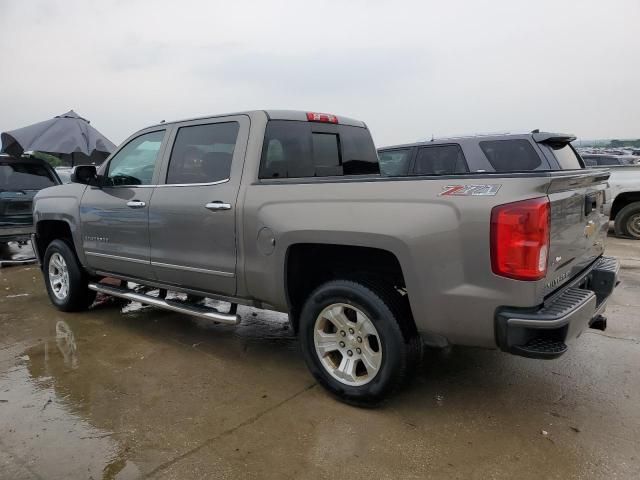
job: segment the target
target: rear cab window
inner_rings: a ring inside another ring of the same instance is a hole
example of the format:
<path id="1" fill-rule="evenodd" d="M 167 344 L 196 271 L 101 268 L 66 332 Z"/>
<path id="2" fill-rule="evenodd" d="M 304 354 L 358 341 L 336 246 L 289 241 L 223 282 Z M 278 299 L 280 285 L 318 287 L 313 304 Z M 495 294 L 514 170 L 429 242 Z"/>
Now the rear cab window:
<path id="1" fill-rule="evenodd" d="M 267 124 L 263 146 L 259 176 L 260 179 L 271 179 L 348 176 L 355 175 L 378 175 L 380 171 L 377 154 L 368 129 L 361 127 L 345 125 L 297 121 L 293 120 L 271 120 Z"/>

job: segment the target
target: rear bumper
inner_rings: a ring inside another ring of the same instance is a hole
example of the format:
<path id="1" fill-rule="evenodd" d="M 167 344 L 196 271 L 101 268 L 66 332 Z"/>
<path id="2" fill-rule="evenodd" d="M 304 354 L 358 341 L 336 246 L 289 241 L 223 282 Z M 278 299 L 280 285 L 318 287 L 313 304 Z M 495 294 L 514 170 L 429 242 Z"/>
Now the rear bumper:
<path id="1" fill-rule="evenodd" d="M 606 320 L 602 316 L 608 299 L 619 282 L 619 262 L 613 257 L 600 257 L 592 266 L 554 295 L 540 308 L 533 309 L 504 307 L 498 309 L 496 316 L 496 341 L 500 349 L 513 354 L 533 358 L 557 358 L 568 350 L 565 342 L 580 335 L 583 330 L 590 326 L 601 329 L 606 328 Z"/>
<path id="2" fill-rule="evenodd" d="M 20 226 L 0 226 L 0 241 L 6 242 L 10 241 L 29 240 L 31 235 L 34 231 L 33 225 L 22 225 Z"/>

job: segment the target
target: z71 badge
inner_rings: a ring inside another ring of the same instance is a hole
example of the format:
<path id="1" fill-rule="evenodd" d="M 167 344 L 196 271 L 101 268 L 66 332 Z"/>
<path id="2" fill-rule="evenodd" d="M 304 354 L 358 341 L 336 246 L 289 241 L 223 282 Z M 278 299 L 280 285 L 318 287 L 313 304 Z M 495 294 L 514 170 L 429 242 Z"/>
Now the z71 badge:
<path id="1" fill-rule="evenodd" d="M 495 196 L 501 187 L 501 184 L 486 184 L 484 185 L 451 185 L 443 187 L 443 191 L 438 196 Z"/>

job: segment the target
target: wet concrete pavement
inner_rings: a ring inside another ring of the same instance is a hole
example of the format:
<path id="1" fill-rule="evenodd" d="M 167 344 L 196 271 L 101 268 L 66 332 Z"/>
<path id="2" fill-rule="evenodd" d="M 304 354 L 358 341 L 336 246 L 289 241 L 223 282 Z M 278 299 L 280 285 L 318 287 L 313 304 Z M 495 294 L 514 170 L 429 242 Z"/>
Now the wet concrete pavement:
<path id="1" fill-rule="evenodd" d="M 606 332 L 586 331 L 560 360 L 538 361 L 510 356 L 499 352 L 465 348 L 428 354 L 414 383 L 379 410 L 363 410 L 343 405 L 326 394 L 306 371 L 298 346 L 282 315 L 239 307 L 242 323 L 239 327 L 215 325 L 186 316 L 131 304 L 121 311 L 109 302 L 83 314 L 63 314 L 50 306 L 39 272 L 35 266 L 0 268 L 0 479 L 63 478 L 365 478 L 640 478 L 640 242 L 609 238 L 608 252 L 622 259 L 622 280 L 608 308 L 609 327 Z"/>

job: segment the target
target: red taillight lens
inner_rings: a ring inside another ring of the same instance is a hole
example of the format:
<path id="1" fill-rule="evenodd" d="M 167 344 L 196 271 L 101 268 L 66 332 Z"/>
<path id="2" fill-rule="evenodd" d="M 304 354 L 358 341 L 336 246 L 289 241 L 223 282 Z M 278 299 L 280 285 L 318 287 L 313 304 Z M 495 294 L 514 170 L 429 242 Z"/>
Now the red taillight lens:
<path id="1" fill-rule="evenodd" d="M 338 119 L 335 115 L 323 113 L 307 112 L 306 116 L 308 121 L 338 124 Z"/>
<path id="2" fill-rule="evenodd" d="M 529 200 L 511 203 L 494 207 L 491 214 L 491 259 L 493 272 L 498 275 L 519 280 L 538 280 L 546 276 L 549 246 L 550 216 L 550 206 L 547 198 L 537 198 Z"/>

